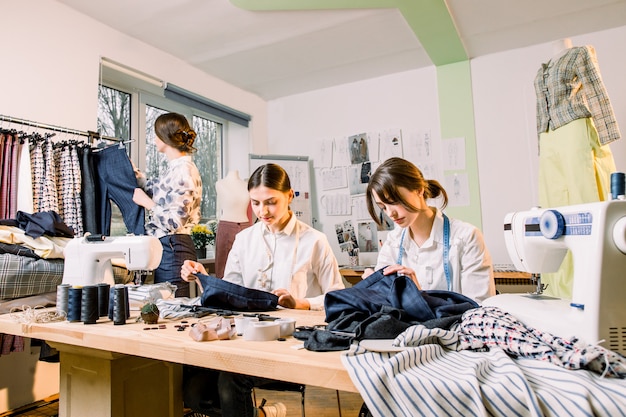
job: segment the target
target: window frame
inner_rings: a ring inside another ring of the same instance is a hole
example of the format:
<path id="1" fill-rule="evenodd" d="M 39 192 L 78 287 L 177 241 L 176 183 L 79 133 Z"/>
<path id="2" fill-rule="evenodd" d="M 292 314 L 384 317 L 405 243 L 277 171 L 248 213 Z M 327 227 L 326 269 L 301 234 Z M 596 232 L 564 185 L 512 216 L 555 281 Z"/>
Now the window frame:
<path id="1" fill-rule="evenodd" d="M 199 117 L 221 125 L 221 136 L 218 140 L 219 156 L 218 154 L 216 181 L 224 176 L 225 144 L 228 133 L 229 121 L 192 107 L 184 105 L 175 101 L 142 89 L 138 86 L 132 85 L 132 81 L 125 82 L 103 77 L 100 81 L 100 85 L 118 90 L 131 95 L 130 126 L 129 130 L 130 134 L 129 142 L 130 158 L 139 170 L 146 170 L 146 159 L 147 139 L 145 131 L 146 119 L 146 106 L 152 106 L 170 112 L 177 112 L 185 115 L 192 125 L 194 117 Z M 211 214 L 207 217 L 203 215 L 201 221 L 216 220 L 220 214 L 216 212 Z"/>

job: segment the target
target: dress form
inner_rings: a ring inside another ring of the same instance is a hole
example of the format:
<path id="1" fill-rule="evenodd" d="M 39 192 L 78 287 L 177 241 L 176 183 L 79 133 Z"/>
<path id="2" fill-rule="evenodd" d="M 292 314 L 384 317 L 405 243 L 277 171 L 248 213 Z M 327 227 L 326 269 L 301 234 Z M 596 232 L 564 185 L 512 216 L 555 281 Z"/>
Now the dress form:
<path id="1" fill-rule="evenodd" d="M 226 221 L 238 223 L 249 223 L 248 213 L 249 201 L 250 201 L 247 186 L 247 182 L 241 179 L 237 170 L 229 171 L 225 178 L 216 182 L 218 217 L 219 221 Z"/>
<path id="2" fill-rule="evenodd" d="M 572 42 L 570 38 L 565 38 L 553 42 L 552 47 L 552 54 L 550 60 L 554 62 L 562 56 L 573 46 Z"/>

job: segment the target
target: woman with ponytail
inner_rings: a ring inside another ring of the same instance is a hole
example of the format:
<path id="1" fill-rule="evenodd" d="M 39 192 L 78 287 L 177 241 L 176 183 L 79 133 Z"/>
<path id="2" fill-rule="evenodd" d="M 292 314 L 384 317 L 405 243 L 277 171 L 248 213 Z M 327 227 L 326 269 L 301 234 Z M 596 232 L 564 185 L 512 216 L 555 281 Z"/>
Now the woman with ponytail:
<path id="1" fill-rule="evenodd" d="M 145 183 L 142 187 L 135 189 L 133 201 L 148 210 L 149 215 L 145 227 L 147 234 L 159 238 L 163 247 L 163 253 L 160 265 L 154 272 L 154 283 L 169 282 L 177 286 L 176 297 L 189 297 L 189 283 L 181 279 L 180 270 L 185 260 L 196 260 L 195 250 L 191 237 L 191 228 L 199 223 L 202 195 L 202 182 L 199 172 L 190 155 L 195 151 L 193 144 L 197 134 L 191 127 L 185 116 L 177 113 L 167 113 L 159 116 L 154 123 L 156 149 L 168 158 L 168 167 L 161 177 L 147 181 L 138 178 L 140 184 Z"/>
<path id="2" fill-rule="evenodd" d="M 396 224 L 396 228 L 388 233 L 387 238 L 380 251 L 375 269 L 386 275 L 395 273 L 407 276 L 422 290 L 447 290 L 461 293 L 479 302 L 490 296 L 495 295 L 492 262 L 481 232 L 473 225 L 454 219 L 449 219 L 443 211 L 448 202 L 447 193 L 438 181 L 425 179 L 419 169 L 412 163 L 401 158 L 394 157 L 385 161 L 379 166 L 371 177 L 367 188 L 367 204 L 370 215 L 376 222 L 380 222 L 379 211 L 383 211 Z M 429 206 L 427 200 L 439 199 L 441 208 Z M 364 279 L 375 271 L 374 270 L 368 268 L 363 275 Z"/>

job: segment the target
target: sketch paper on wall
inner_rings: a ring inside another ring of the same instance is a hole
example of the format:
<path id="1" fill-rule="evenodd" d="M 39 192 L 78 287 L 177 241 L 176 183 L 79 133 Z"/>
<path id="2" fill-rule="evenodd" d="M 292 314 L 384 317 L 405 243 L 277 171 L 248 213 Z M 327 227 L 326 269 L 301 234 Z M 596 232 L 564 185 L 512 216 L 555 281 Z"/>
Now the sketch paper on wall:
<path id="1" fill-rule="evenodd" d="M 465 162 L 466 158 L 465 143 L 465 138 L 461 137 L 458 138 L 442 139 L 442 150 L 443 170 L 464 170 L 466 167 Z"/>
<path id="2" fill-rule="evenodd" d="M 445 184 L 444 186 L 447 192 L 449 201 L 449 206 L 455 207 L 462 206 L 470 206 L 469 181 L 467 173 L 456 173 L 452 175 L 446 175 L 445 180 Z"/>
<path id="3" fill-rule="evenodd" d="M 333 152 L 334 150 L 333 161 L 334 166 L 341 166 L 345 167 L 351 164 L 350 159 L 350 153 L 349 142 L 345 136 L 340 138 L 335 138 L 334 143 Z"/>
<path id="4" fill-rule="evenodd" d="M 401 133 L 401 129 L 390 129 L 381 133 L 379 147 L 380 156 L 380 160 L 383 161 L 392 157 L 403 157 L 403 150 Z"/>
<path id="5" fill-rule="evenodd" d="M 333 166 L 333 157 L 334 139 L 323 139 L 318 141 L 319 147 L 315 147 L 315 154 L 313 159 L 314 167 L 319 168 L 329 168 Z"/>
<path id="6" fill-rule="evenodd" d="M 351 215 L 351 198 L 349 194 L 345 193 L 339 194 L 324 194 L 321 196 L 320 203 L 325 211 L 326 215 L 333 216 L 339 216 L 341 215 L 346 216 Z"/>
<path id="7" fill-rule="evenodd" d="M 369 219 L 370 217 L 366 204 L 366 195 L 360 195 L 358 196 L 353 196 L 352 198 L 353 216 L 358 220 Z"/>
<path id="8" fill-rule="evenodd" d="M 358 236 L 359 248 L 360 252 L 378 252 L 378 238 L 376 224 L 370 221 L 368 222 L 358 222 Z"/>
<path id="9" fill-rule="evenodd" d="M 347 220 L 342 223 L 335 224 L 335 230 L 339 246 L 342 252 L 347 252 L 351 253 L 358 248 L 358 243 L 353 225 L 351 220 Z"/>
<path id="10" fill-rule="evenodd" d="M 320 169 L 320 175 L 322 183 L 322 190 L 324 191 L 342 188 L 347 188 L 346 169 L 343 167 L 334 167 L 336 168 Z"/>
<path id="11" fill-rule="evenodd" d="M 407 132 L 403 131 L 403 150 L 405 159 L 409 160 L 416 163 L 430 160 L 434 153 L 432 148 L 433 146 L 430 130 L 421 130 L 419 131 L 413 130 Z"/>
<path id="12" fill-rule="evenodd" d="M 356 164 L 365 162 L 370 160 L 369 157 L 369 147 L 366 133 L 361 133 L 361 134 L 350 136 L 348 138 L 349 147 L 350 151 L 350 160 L 351 164 Z"/>
<path id="13" fill-rule="evenodd" d="M 369 153 L 369 161 L 376 162 L 380 160 L 379 155 L 379 146 L 380 132 L 371 132 L 367 134 Z"/>
<path id="14" fill-rule="evenodd" d="M 350 194 L 352 195 L 363 194 L 366 192 L 368 182 L 371 175 L 370 171 L 371 169 L 371 165 L 369 162 L 367 163 L 351 165 L 348 168 L 348 178 Z"/>

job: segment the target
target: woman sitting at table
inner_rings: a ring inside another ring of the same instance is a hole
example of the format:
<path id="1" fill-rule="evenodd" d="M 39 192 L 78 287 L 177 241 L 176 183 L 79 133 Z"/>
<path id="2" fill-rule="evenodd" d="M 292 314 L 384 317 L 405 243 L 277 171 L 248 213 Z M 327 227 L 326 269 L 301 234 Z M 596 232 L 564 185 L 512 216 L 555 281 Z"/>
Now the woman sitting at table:
<path id="1" fill-rule="evenodd" d="M 447 290 L 457 292 L 467 296 L 479 303 L 489 296 L 496 295 L 491 257 L 483 239 L 482 233 L 474 226 L 456 219 L 449 219 L 442 210 L 447 205 L 448 199 L 445 189 L 435 180 L 426 180 L 419 169 L 412 163 L 402 158 L 394 157 L 383 162 L 372 175 L 367 188 L 367 204 L 370 215 L 378 223 L 380 210 L 396 223 L 397 227 L 389 233 L 379 253 L 375 271 L 385 267 L 382 274 L 387 275 L 394 273 L 402 274 L 410 278 L 422 290 Z M 427 199 L 443 198 L 442 209 L 428 206 Z M 373 269 L 365 269 L 363 279 L 373 273 Z"/>
<path id="2" fill-rule="evenodd" d="M 278 296 L 278 304 L 285 308 L 318 310 L 323 308 L 324 297 L 327 292 L 344 288 L 337 262 L 325 235 L 297 219 L 289 207 L 294 195 L 288 175 L 283 168 L 275 164 L 266 164 L 256 169 L 248 181 L 248 190 L 253 210 L 259 222 L 237 234 L 226 263 L 223 279 L 250 288 L 265 290 Z M 221 415 L 225 417 L 284 416 L 286 412 L 285 406 L 280 403 L 255 409 L 251 395 L 253 388 L 276 382 L 270 379 L 190 367 L 185 373 L 184 396 L 186 404 L 197 412 L 213 416 L 218 400 L 221 405 Z M 199 262 L 186 261 L 181 269 L 181 277 L 187 281 L 195 280 L 195 274 L 208 274 Z M 215 398 L 215 380 L 220 398 Z"/>

